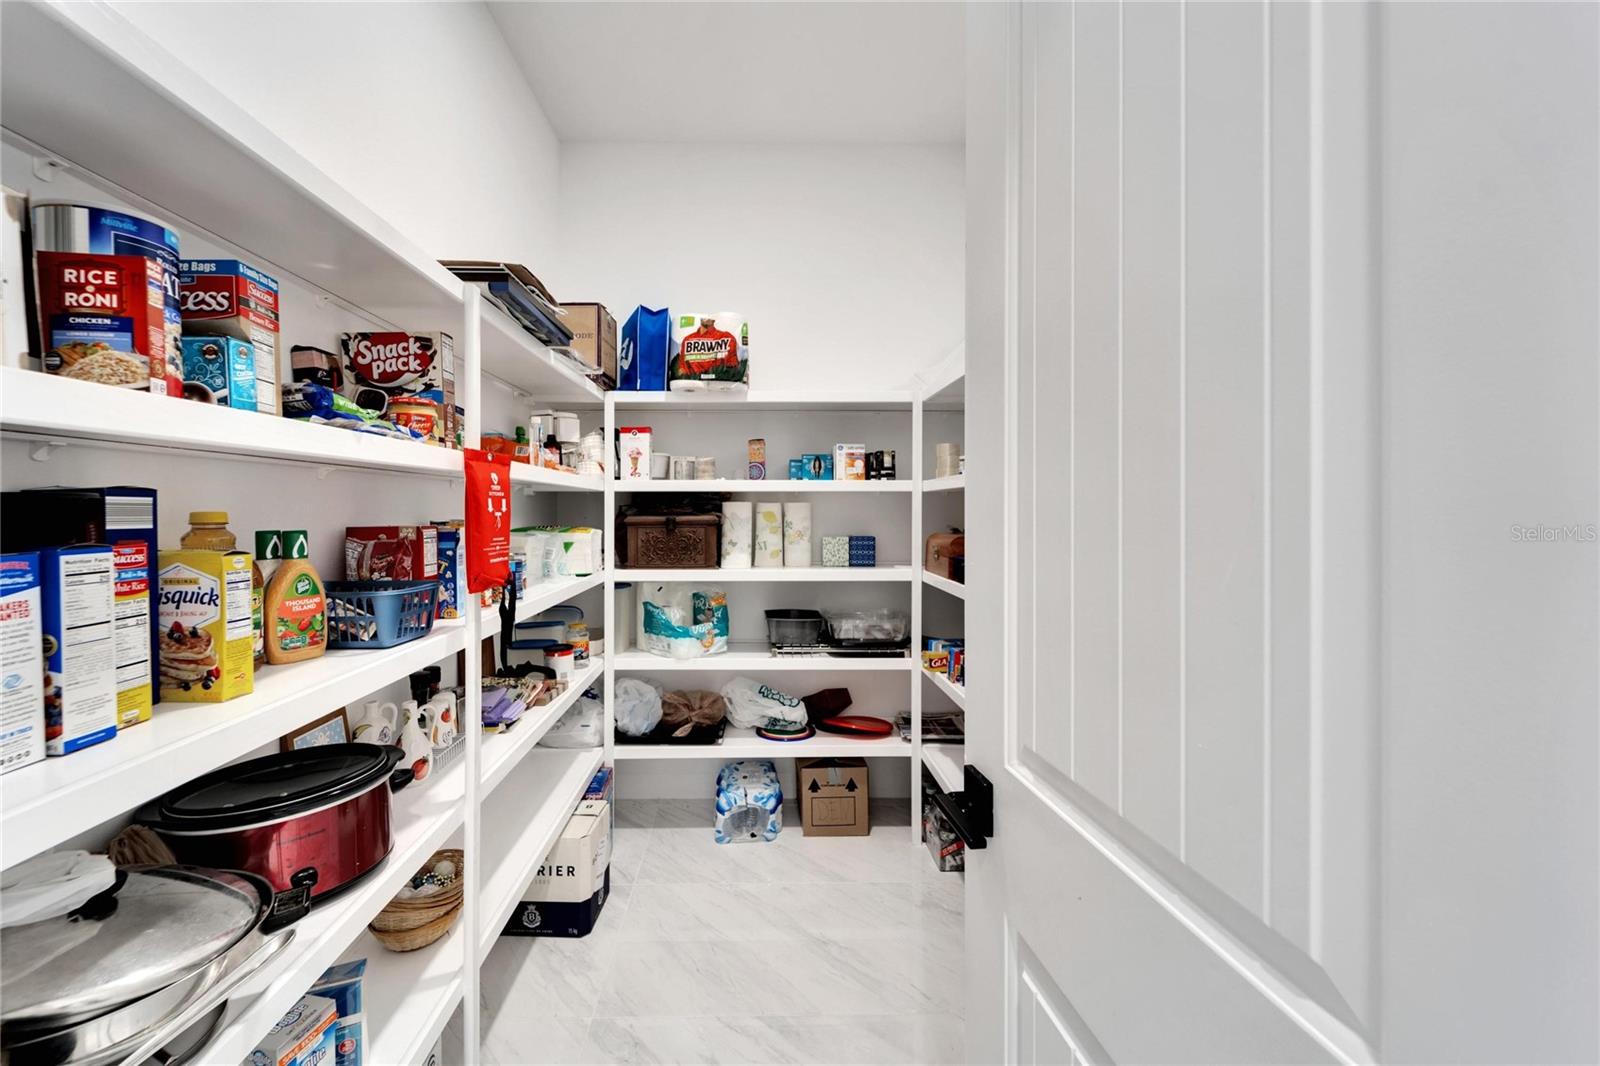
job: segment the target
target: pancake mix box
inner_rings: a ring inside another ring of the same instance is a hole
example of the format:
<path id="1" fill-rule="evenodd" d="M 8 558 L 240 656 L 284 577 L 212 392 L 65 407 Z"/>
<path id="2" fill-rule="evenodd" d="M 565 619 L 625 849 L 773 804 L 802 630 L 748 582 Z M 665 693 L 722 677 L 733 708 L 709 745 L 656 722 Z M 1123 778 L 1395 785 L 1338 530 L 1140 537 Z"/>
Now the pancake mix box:
<path id="1" fill-rule="evenodd" d="M 244 551 L 223 552 L 185 549 L 160 552 L 159 601 L 161 699 L 182 702 L 222 702 L 253 691 L 252 556 Z"/>

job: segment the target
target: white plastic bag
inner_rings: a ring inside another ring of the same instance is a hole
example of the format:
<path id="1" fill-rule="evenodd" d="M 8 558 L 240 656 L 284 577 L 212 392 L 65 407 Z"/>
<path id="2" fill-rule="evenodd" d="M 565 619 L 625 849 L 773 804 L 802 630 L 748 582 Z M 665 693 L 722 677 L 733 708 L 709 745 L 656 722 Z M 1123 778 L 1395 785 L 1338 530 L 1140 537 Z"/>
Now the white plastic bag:
<path id="1" fill-rule="evenodd" d="M 672 585 L 662 586 L 643 603 L 644 651 L 675 659 L 690 659 L 727 652 L 729 617 L 725 594 L 721 590 Z"/>
<path id="2" fill-rule="evenodd" d="M 604 708 L 601 702 L 586 695 L 575 702 L 538 742 L 542 746 L 557 748 L 597 748 L 603 745 L 603 726 Z"/>
<path id="3" fill-rule="evenodd" d="M 727 682 L 720 691 L 728 705 L 727 716 L 730 725 L 742 728 L 754 728 L 772 722 L 793 725 L 803 725 L 807 720 L 806 710 L 802 700 L 750 678 L 736 677 Z"/>
<path id="4" fill-rule="evenodd" d="M 615 702 L 615 722 L 617 730 L 629 736 L 643 736 L 651 732 L 661 720 L 663 687 L 646 679 L 624 678 L 616 681 Z"/>

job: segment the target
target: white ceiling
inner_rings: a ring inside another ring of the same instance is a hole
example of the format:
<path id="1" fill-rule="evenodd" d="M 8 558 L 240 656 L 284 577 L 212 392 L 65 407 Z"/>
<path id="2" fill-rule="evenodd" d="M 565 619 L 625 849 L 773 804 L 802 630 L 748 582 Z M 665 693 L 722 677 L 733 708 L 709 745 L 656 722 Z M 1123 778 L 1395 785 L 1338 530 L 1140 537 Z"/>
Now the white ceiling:
<path id="1" fill-rule="evenodd" d="M 489 3 L 489 8 L 560 138 L 565 141 L 866 142 L 960 143 L 964 134 L 964 15 L 961 3 L 814 3 L 768 0 L 764 2 Z"/>

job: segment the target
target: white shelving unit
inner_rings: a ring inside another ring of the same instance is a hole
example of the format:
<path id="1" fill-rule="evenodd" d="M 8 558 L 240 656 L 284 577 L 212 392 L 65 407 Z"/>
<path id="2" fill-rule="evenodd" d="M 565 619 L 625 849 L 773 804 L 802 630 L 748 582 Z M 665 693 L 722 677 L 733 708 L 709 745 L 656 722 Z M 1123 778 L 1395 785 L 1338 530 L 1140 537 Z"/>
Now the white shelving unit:
<path id="1" fill-rule="evenodd" d="M 649 583 L 678 582 L 753 583 L 909 582 L 915 572 L 906 564 L 869 567 L 781 567 L 738 569 L 619 569 L 614 572 L 616 581 Z"/>
<path id="2" fill-rule="evenodd" d="M 705 672 L 726 673 L 749 672 L 819 673 L 838 672 L 903 672 L 911 670 L 915 662 L 909 657 L 854 657 L 774 655 L 765 642 L 745 642 L 730 640 L 727 653 L 692 659 L 671 659 L 638 650 L 617 653 L 611 658 L 618 671 L 640 673 L 673 672 Z"/>
<path id="3" fill-rule="evenodd" d="M 619 486 L 619 491 L 634 493 L 728 492 L 753 495 L 774 494 L 843 494 L 908 493 L 915 489 L 913 480 L 841 481 L 775 479 L 770 480 L 718 479 L 670 480 L 629 481 Z"/>
<path id="4" fill-rule="evenodd" d="M 532 712 L 509 734 L 485 738 L 480 729 L 480 640 L 499 630 L 497 611 L 465 610 L 460 621 L 438 621 L 428 636 L 388 650 L 332 651 L 315 660 L 257 671 L 253 693 L 221 704 L 158 704 L 151 719 L 98 746 L 0 775 L 0 863 L 7 867 L 54 847 L 109 837 L 136 807 L 200 774 L 275 746 L 279 737 L 341 705 L 356 705 L 422 667 L 461 658 L 466 744 L 462 758 L 394 795 L 392 852 L 382 865 L 296 922 L 294 944 L 246 981 L 198 1062 L 239 1062 L 328 965 L 365 956 L 368 1062 L 420 1063 L 457 1009 L 462 1010 L 467 1062 L 478 1059 L 479 969 L 511 907 L 601 763 L 604 752 L 537 748 L 539 738 L 588 686 L 611 672 L 603 661 L 588 663 L 558 701 Z M 481 438 L 487 388 L 510 392 L 520 405 L 598 409 L 604 395 L 566 360 L 534 340 L 350 193 L 109 5 L 47 3 L 9 6 L 0 47 L 0 112 L 8 185 L 42 199 L 87 196 L 170 222 L 188 247 L 255 263 L 284 283 L 282 352 L 301 339 L 287 330 L 291 315 L 319 330 L 383 328 L 450 332 L 456 340 L 457 395 L 468 443 Z M 427 520 L 437 500 L 456 500 L 464 469 L 459 451 L 57 378 L 11 364 L 0 368 L 0 420 L 9 488 L 70 483 L 61 471 L 141 461 L 139 481 L 185 501 L 174 463 L 218 471 L 241 500 L 264 477 L 292 476 L 306 491 L 275 501 L 274 521 L 313 528 L 313 545 L 344 522 L 327 503 L 359 494 L 393 509 L 371 520 Z M 416 953 L 391 953 L 371 938 L 366 925 L 435 850 L 448 845 L 465 849 L 466 900 L 452 933 Z M 603 481 L 513 463 L 517 494 L 606 494 Z M 600 575 L 537 586 L 520 600 L 519 621 L 605 584 Z"/>
<path id="5" fill-rule="evenodd" d="M 965 714 L 966 706 L 964 686 L 955 684 L 944 674 L 920 668 L 916 671 L 927 681 L 916 684 L 913 711 L 917 739 L 912 792 L 920 804 L 922 772 L 930 773 L 938 787 L 948 793 L 963 788 L 964 744 L 921 741 L 921 724 L 925 708 L 924 693 L 930 687 Z M 923 376 L 917 392 L 917 457 L 926 464 L 938 439 L 927 432 L 929 419 L 939 419 L 945 426 L 960 414 L 961 432 L 964 440 L 965 382 L 964 353 L 958 352 Z M 931 633 L 927 620 L 934 616 L 947 625 L 953 618 L 964 623 L 965 585 L 936 575 L 918 565 L 921 580 L 914 583 L 913 599 L 920 633 Z M 919 478 L 918 517 L 926 529 L 930 512 L 941 515 L 949 525 L 964 523 L 965 473 L 945 478 Z M 931 588 L 940 594 L 941 602 L 930 605 L 924 592 Z"/>
<path id="6" fill-rule="evenodd" d="M 614 757 L 619 761 L 646 759 L 676 760 L 705 759 L 723 761 L 742 758 L 821 757 L 910 758 L 912 745 L 896 736 L 867 739 L 819 732 L 806 740 L 777 742 L 762 738 L 751 729 L 729 727 L 718 745 L 679 745 L 617 744 Z"/>

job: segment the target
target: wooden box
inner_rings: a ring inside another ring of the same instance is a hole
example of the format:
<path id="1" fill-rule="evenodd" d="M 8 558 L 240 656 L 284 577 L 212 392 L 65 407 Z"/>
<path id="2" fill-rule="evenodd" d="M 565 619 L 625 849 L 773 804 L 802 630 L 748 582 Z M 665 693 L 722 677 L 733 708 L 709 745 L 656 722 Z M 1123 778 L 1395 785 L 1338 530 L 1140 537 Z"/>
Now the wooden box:
<path id="1" fill-rule="evenodd" d="M 964 535 L 960 533 L 933 533 L 926 538 L 924 568 L 937 576 L 957 581 L 964 581 Z"/>
<path id="2" fill-rule="evenodd" d="M 626 567 L 637 569 L 650 568 L 675 569 L 717 568 L 719 564 L 721 514 L 695 514 L 691 515 L 628 515 L 624 517 Z"/>

